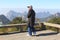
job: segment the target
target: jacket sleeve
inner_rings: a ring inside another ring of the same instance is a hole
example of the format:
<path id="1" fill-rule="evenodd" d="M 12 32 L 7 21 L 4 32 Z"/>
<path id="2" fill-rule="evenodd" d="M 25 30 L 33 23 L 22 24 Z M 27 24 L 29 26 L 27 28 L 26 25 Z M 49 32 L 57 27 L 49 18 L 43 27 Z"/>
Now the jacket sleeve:
<path id="1" fill-rule="evenodd" d="M 29 12 L 28 13 L 27 18 L 30 18 L 32 13 L 31 11 Z"/>

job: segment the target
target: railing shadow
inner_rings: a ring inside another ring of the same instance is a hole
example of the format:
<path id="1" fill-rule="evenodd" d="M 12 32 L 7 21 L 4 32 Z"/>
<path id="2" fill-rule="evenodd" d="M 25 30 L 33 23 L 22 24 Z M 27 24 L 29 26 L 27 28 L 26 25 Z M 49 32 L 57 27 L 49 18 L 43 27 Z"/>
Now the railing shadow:
<path id="1" fill-rule="evenodd" d="M 56 32 L 54 33 L 44 33 L 36 35 L 37 36 L 44 36 L 55 35 L 59 33 Z"/>
<path id="2" fill-rule="evenodd" d="M 37 37 L 42 36 L 46 36 L 53 35 L 57 35 L 59 33 L 55 32 L 53 33 L 44 33 L 36 35 Z M 23 31 L 25 32 L 19 32 L 7 33 L 0 34 L 1 36 L 6 35 L 10 35 L 15 34 L 24 33 L 28 31 Z"/>
<path id="3" fill-rule="evenodd" d="M 11 32 L 8 33 L 4 33 L 0 34 L 1 35 L 10 35 L 14 34 L 25 33 L 29 31 L 19 31 L 21 32 L 17 31 L 19 32 L 13 32 L 9 33 Z M 40 30 L 36 30 L 36 32 L 38 31 L 42 31 Z"/>
<path id="4" fill-rule="evenodd" d="M 8 33 L 4 33 L 0 34 L 1 35 L 10 35 L 15 34 L 24 33 L 28 31 L 23 31 L 25 32 L 16 32 Z"/>

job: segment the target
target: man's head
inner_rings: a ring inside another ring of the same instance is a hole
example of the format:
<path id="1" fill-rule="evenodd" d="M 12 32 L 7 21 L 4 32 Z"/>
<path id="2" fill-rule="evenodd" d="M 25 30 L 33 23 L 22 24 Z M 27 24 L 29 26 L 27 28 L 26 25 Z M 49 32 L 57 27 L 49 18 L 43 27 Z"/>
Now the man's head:
<path id="1" fill-rule="evenodd" d="M 28 6 L 27 5 L 28 10 L 31 10 L 32 9 L 32 5 Z"/>

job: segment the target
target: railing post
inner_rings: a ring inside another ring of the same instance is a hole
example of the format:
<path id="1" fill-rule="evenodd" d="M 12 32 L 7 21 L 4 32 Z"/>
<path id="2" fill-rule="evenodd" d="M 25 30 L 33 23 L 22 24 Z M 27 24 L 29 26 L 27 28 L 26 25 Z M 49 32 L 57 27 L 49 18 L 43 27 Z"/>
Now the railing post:
<path id="1" fill-rule="evenodd" d="M 41 28 L 42 30 L 46 30 L 46 25 L 45 27 L 44 23 L 41 23 Z"/>
<path id="2" fill-rule="evenodd" d="M 57 28 L 57 33 L 59 33 L 59 28 Z"/>
<path id="3" fill-rule="evenodd" d="M 16 26 L 18 32 L 19 31 L 20 33 L 20 26 Z"/>
<path id="4" fill-rule="evenodd" d="M 23 26 L 20 26 L 20 32 L 23 32 Z"/>
<path id="5" fill-rule="evenodd" d="M 16 26 L 17 30 L 19 30 L 20 33 L 21 31 L 22 33 L 23 29 L 21 25 L 17 25 L 19 26 Z"/>

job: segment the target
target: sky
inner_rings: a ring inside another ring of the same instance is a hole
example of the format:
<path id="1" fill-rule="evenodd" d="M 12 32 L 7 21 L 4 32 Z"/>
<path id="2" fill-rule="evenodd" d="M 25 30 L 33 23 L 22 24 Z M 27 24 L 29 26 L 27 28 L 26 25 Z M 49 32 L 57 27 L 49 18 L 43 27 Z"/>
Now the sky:
<path id="1" fill-rule="evenodd" d="M 22 11 L 27 9 L 27 6 L 32 5 L 35 10 L 36 11 L 40 11 L 37 9 L 59 9 L 60 11 L 60 0 L 0 0 L 0 14 L 4 14 L 7 13 L 8 12 L 8 8 L 10 10 L 11 9 L 17 11 L 17 10 Z M 7 11 L 7 12 L 6 12 L 6 11 Z"/>
<path id="2" fill-rule="evenodd" d="M 27 8 L 28 5 L 31 5 L 35 8 L 48 9 L 60 9 L 60 0 L 0 0 L 0 8 Z"/>

